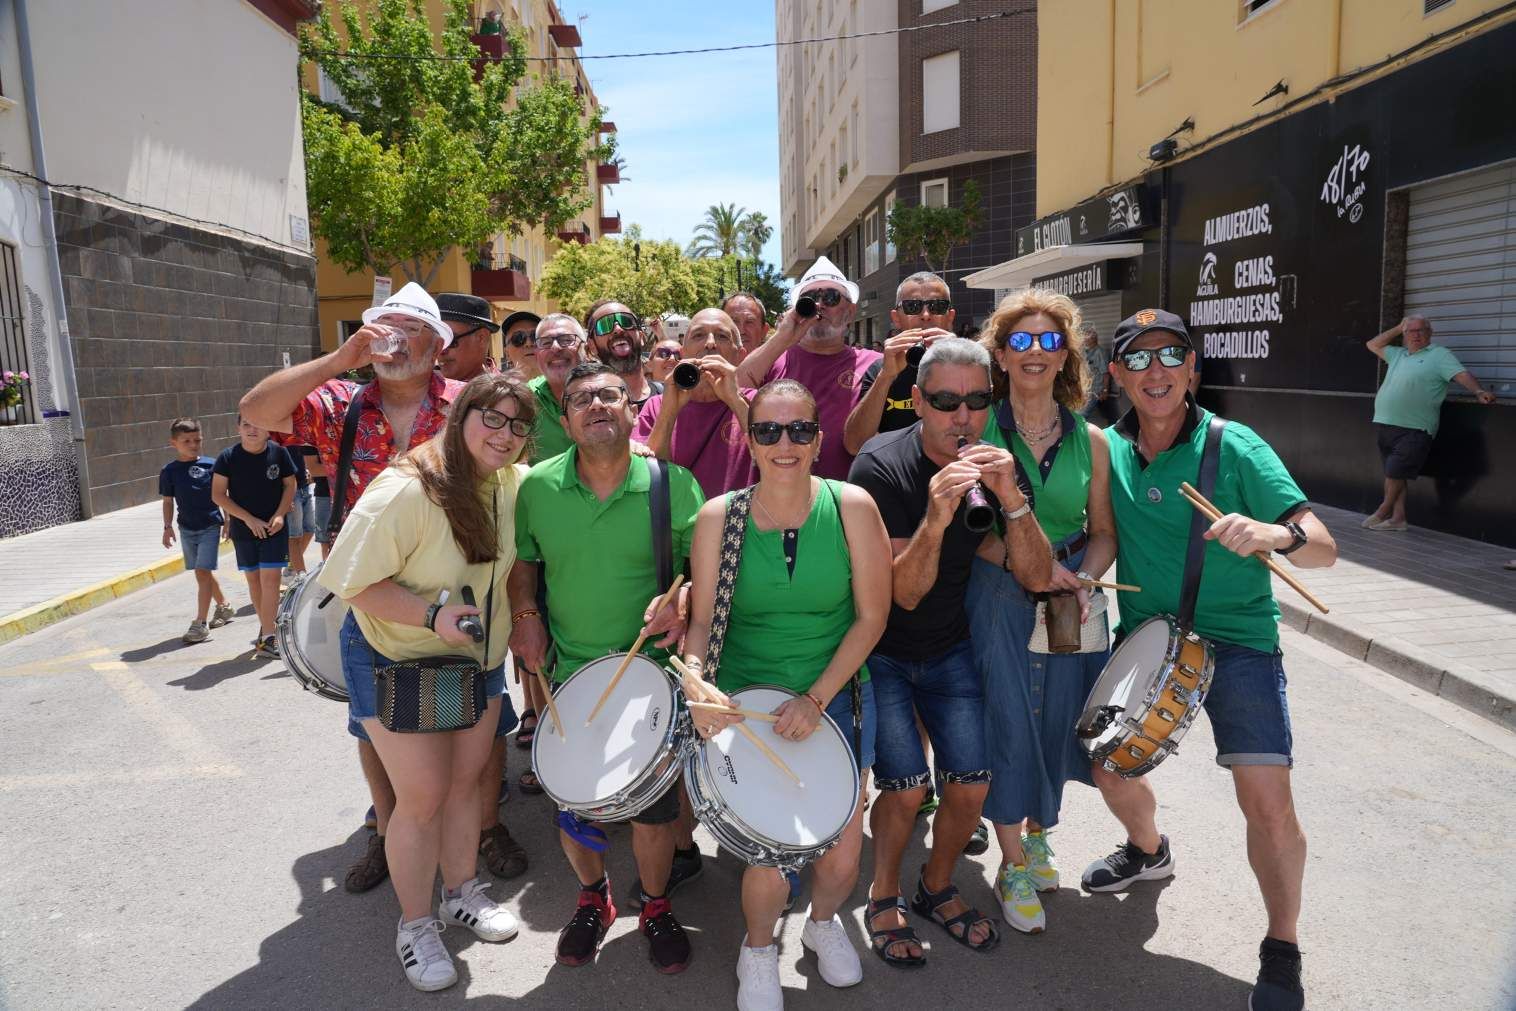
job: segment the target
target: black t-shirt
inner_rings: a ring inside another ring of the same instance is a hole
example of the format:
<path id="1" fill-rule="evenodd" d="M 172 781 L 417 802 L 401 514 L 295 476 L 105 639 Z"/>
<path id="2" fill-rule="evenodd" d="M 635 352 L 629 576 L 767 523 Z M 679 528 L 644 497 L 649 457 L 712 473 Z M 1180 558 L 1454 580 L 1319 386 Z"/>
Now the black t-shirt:
<path id="1" fill-rule="evenodd" d="M 943 535 L 936 582 L 913 611 L 892 604 L 886 629 L 877 647 L 880 653 L 905 660 L 924 660 L 939 656 L 970 637 L 965 598 L 974 556 L 985 535 L 969 531 L 963 522 L 963 503 Z M 848 481 L 865 489 L 874 499 L 891 539 L 911 539 L 926 515 L 929 483 L 940 468 L 924 454 L 917 425 L 876 436 L 863 445 L 851 468 Z M 988 503 L 999 508 L 993 495 L 986 492 Z"/>
<path id="2" fill-rule="evenodd" d="M 214 461 L 207 457 L 202 456 L 193 461 L 173 460 L 160 472 L 159 495 L 176 499 L 178 523 L 182 530 L 197 531 L 222 524 L 222 515 L 211 499 L 211 486 Z"/>
<path id="3" fill-rule="evenodd" d="M 878 433 L 884 433 L 911 427 L 919 418 L 915 410 L 912 393 L 917 377 L 917 367 L 907 365 L 903 371 L 893 380 L 887 395 L 886 405 L 882 413 Z M 861 380 L 859 398 L 866 396 L 882 371 L 883 361 L 879 360 L 869 366 Z"/>
<path id="4" fill-rule="evenodd" d="M 270 441 L 261 453 L 251 453 L 237 443 L 222 451 L 215 461 L 214 473 L 227 477 L 229 495 L 233 502 L 252 515 L 266 521 L 272 518 L 278 508 L 283 496 L 283 479 L 294 475 L 295 469 L 289 451 Z M 231 520 L 231 537 L 235 540 L 251 540 L 255 537 L 244 522 L 234 516 Z"/>

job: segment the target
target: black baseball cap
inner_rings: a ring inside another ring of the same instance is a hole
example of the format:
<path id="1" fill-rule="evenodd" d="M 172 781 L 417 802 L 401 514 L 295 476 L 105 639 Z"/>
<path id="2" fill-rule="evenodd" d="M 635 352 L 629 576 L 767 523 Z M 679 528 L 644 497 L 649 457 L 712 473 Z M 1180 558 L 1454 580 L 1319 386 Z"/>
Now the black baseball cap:
<path id="1" fill-rule="evenodd" d="M 477 295 L 459 293 L 442 293 L 435 296 L 441 318 L 445 321 L 458 321 L 484 327 L 493 333 L 499 329 L 499 325 L 494 323 L 490 303 Z"/>
<path id="2" fill-rule="evenodd" d="M 1194 348 L 1184 320 L 1176 314 L 1163 310 L 1150 308 L 1141 310 L 1121 322 L 1115 329 L 1112 341 L 1112 354 L 1117 355 L 1124 353 L 1132 342 L 1152 331 L 1164 331 L 1172 333 L 1186 345 Z"/>
<path id="3" fill-rule="evenodd" d="M 508 333 L 512 327 L 521 322 L 528 321 L 535 326 L 541 322 L 541 317 L 536 313 L 525 310 L 518 310 L 506 316 L 501 325 L 502 332 Z"/>

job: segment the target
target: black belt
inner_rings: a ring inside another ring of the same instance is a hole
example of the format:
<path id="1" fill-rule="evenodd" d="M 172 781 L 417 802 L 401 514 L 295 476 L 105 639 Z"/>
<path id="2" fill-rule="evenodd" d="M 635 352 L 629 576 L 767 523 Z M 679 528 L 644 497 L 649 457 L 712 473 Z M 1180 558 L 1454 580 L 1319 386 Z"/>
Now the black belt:
<path id="1" fill-rule="evenodd" d="M 1088 542 L 1087 530 L 1081 530 L 1072 541 L 1054 550 L 1053 557 L 1055 561 L 1061 562 L 1066 560 L 1084 549 Z"/>

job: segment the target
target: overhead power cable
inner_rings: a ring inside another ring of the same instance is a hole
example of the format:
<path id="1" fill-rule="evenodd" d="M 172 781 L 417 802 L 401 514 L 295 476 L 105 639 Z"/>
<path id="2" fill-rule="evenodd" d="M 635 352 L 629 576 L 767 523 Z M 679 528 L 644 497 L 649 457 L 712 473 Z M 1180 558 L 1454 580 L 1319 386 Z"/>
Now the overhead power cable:
<path id="1" fill-rule="evenodd" d="M 976 24 L 1023 15 L 1035 14 L 1035 8 L 1019 8 L 1000 12 L 954 20 L 842 35 L 674 50 L 605 54 L 571 54 L 562 57 L 536 56 L 523 57 L 529 61 L 551 61 L 559 59 L 600 60 L 645 58 L 678 55 L 690 55 L 803 45 L 901 34 L 947 27 Z M 340 50 L 312 50 L 311 55 L 361 60 L 394 60 L 452 62 L 473 62 L 482 58 L 477 55 L 463 56 L 362 53 Z"/>

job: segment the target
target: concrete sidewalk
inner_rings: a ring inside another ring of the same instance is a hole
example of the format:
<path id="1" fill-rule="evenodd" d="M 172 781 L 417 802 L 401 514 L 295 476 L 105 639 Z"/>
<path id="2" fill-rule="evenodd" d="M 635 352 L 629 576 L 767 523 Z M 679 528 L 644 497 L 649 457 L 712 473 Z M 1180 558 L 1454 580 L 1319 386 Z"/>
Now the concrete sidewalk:
<path id="1" fill-rule="evenodd" d="M 1330 569 L 1292 572 L 1331 609 L 1324 616 L 1275 576 L 1275 593 L 1286 623 L 1357 658 L 1506 727 L 1516 730 L 1516 572 L 1502 567 L 1516 555 L 1516 550 L 1413 527 L 1399 534 L 1362 529 L 1364 514 L 1323 506 L 1313 506 L 1339 545 L 1339 561 Z"/>

